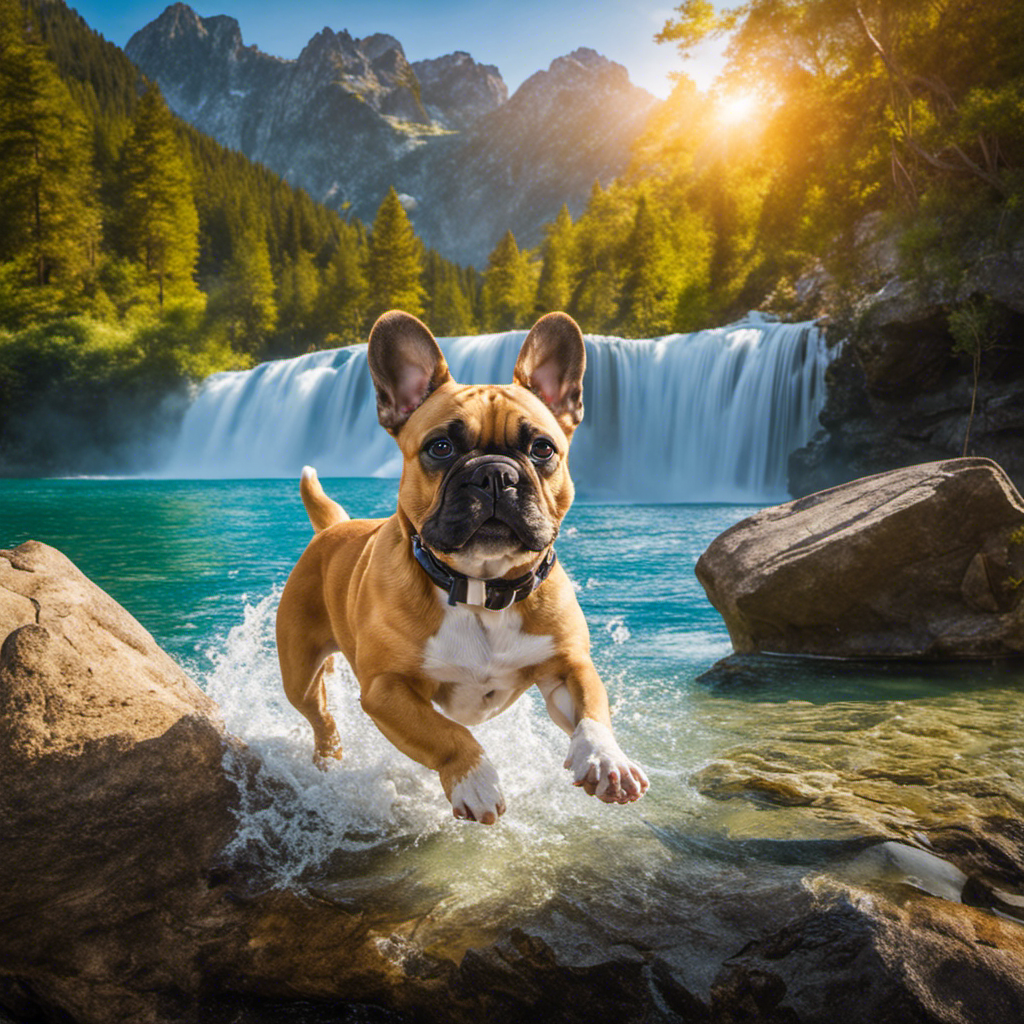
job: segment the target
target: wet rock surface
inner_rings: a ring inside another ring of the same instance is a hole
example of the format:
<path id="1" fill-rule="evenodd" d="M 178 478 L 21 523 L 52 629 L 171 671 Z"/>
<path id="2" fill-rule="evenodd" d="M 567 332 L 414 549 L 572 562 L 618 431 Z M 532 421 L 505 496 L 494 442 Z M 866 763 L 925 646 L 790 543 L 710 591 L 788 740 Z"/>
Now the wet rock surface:
<path id="1" fill-rule="evenodd" d="M 1024 245 L 1013 248 L 982 254 L 963 254 L 964 274 L 959 287 L 914 285 L 898 278 L 894 261 L 887 263 L 884 288 L 861 297 L 853 314 L 828 327 L 829 340 L 840 348 L 826 375 L 826 401 L 819 418 L 822 428 L 807 445 L 790 454 L 789 493 L 799 497 L 861 477 L 913 464 L 963 455 L 966 437 L 967 453 L 996 460 L 1019 487 L 1024 486 L 1024 290 Z M 969 358 L 955 355 L 948 317 L 954 309 L 981 296 L 988 296 L 996 313 L 997 336 L 994 345 L 983 354 L 976 396 Z"/>
<path id="2" fill-rule="evenodd" d="M 892 677 L 879 672 L 877 690 L 841 669 L 813 668 L 796 660 L 734 657 L 712 669 L 702 680 L 714 696 L 744 705 L 761 738 L 725 750 L 693 778 L 702 793 L 733 811 L 729 834 L 738 847 L 764 846 L 764 832 L 771 831 L 780 851 L 809 853 L 810 836 L 825 836 L 829 866 L 812 868 L 802 880 L 813 908 L 729 958 L 711 988 L 712 1013 L 725 997 L 746 1008 L 754 1020 L 1016 1020 L 1024 1010 L 1024 977 L 1020 972 L 1024 935 L 1024 827 L 1024 744 L 1014 723 L 1022 709 L 1021 674 L 1010 669 L 966 668 L 921 692 L 922 679 L 909 674 L 894 695 Z M 823 705 L 796 698 L 808 692 L 792 682 L 816 674 L 818 687 L 835 685 L 845 698 Z"/>
<path id="3" fill-rule="evenodd" d="M 1024 573 L 1024 502 L 1001 468 L 990 460 L 969 458 L 919 465 L 859 480 L 756 513 L 719 536 L 699 559 L 695 571 L 709 598 L 725 620 L 735 651 L 851 658 L 973 658 L 1022 656 L 1024 650 L 1024 590 L 1018 582 Z"/>
<path id="4" fill-rule="evenodd" d="M 261 868 L 231 845 L 241 793 L 260 766 L 220 725 L 214 707 L 131 617 L 55 550 L 31 543 L 0 554 L 0 829 L 0 1019 L 87 1022 L 453 1021 L 880 1022 L 988 1022 L 1024 1019 L 1024 852 L 1020 678 L 990 675 L 921 696 L 909 680 L 900 687 L 905 700 L 875 699 L 851 682 L 851 701 L 814 704 L 795 664 L 775 660 L 771 672 L 755 660 L 716 669 L 695 696 L 694 710 L 737 738 L 687 782 L 718 815 L 718 826 L 660 827 L 649 821 L 632 842 L 650 845 L 643 890 L 615 872 L 623 851 L 607 843 L 608 873 L 591 876 L 567 859 L 568 884 L 514 923 L 490 924 L 484 910 L 454 938 L 431 922 L 437 900 L 412 908 L 397 894 L 333 897 L 327 887 L 273 887 Z"/>

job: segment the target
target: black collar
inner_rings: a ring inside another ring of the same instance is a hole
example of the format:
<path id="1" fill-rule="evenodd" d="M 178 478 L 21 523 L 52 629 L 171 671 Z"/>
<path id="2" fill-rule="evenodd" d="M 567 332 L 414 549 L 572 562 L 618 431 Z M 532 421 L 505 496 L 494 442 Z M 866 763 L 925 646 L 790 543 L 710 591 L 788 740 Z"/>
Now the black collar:
<path id="1" fill-rule="evenodd" d="M 537 568 L 515 579 L 507 580 L 502 578 L 483 580 L 467 576 L 445 565 L 423 546 L 418 535 L 414 533 L 411 538 L 414 557 L 435 584 L 448 593 L 448 604 L 453 606 L 458 603 L 482 607 L 491 610 L 502 610 L 514 603 L 524 600 L 547 578 L 556 560 L 555 550 L 551 547 Z"/>

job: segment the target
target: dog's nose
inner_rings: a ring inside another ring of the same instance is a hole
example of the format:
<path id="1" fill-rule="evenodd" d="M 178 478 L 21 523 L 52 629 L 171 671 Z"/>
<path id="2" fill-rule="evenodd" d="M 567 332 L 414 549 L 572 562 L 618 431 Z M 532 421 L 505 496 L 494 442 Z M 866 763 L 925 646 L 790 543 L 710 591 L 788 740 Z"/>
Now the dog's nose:
<path id="1" fill-rule="evenodd" d="M 496 496 L 502 491 L 514 487 L 519 483 L 520 475 L 518 467 L 510 460 L 489 459 L 476 466 L 470 474 L 467 482 Z"/>

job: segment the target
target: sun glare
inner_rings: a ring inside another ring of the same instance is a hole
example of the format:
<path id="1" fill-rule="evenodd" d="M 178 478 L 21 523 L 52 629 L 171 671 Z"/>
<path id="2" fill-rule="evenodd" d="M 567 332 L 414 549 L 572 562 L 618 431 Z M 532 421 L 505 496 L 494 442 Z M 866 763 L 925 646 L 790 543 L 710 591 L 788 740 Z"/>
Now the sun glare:
<path id="1" fill-rule="evenodd" d="M 719 119 L 726 124 L 736 124 L 749 118 L 757 107 L 757 99 L 754 93 L 745 92 L 743 93 L 734 93 L 723 96 L 719 102 Z"/>

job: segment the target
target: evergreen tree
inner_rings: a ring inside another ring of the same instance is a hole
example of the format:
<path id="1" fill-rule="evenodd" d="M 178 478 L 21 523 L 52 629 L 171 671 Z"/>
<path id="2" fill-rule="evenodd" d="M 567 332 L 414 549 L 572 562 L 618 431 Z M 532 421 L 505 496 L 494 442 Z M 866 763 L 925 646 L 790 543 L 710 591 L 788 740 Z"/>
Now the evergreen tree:
<path id="1" fill-rule="evenodd" d="M 423 314 L 425 295 L 421 280 L 422 246 L 414 231 L 395 189 L 391 187 L 378 209 L 368 244 L 368 278 L 370 315 L 374 317 L 392 308 L 398 308 L 417 316 Z"/>
<path id="2" fill-rule="evenodd" d="M 317 323 L 327 339 L 341 343 L 353 343 L 361 339 L 368 308 L 368 285 L 365 267 L 365 244 L 357 232 L 349 229 L 342 233 L 337 246 L 325 271 L 316 314 Z"/>
<path id="3" fill-rule="evenodd" d="M 572 238 L 572 221 L 567 205 L 563 204 L 554 222 L 548 227 L 542 253 L 542 262 L 537 292 L 536 311 L 539 314 L 568 308 L 571 293 L 572 279 L 571 254 Z"/>
<path id="4" fill-rule="evenodd" d="M 458 267 L 443 259 L 436 250 L 430 250 L 427 254 L 424 273 L 425 286 L 428 297 L 425 315 L 427 322 L 435 334 L 443 336 L 460 336 L 473 332 L 474 322 L 471 300 L 464 289 Z"/>
<path id="5" fill-rule="evenodd" d="M 305 248 L 299 248 L 296 256 L 286 255 L 281 271 L 277 291 L 277 303 L 279 314 L 279 328 L 286 352 L 295 353 L 303 351 L 310 339 L 314 328 L 314 316 L 319 297 L 321 278 L 310 253 Z"/>
<path id="6" fill-rule="evenodd" d="M 619 330 L 628 337 L 643 338 L 665 333 L 671 329 L 673 308 L 675 303 L 674 277 L 669 250 L 660 227 L 650 208 L 647 195 L 642 192 L 638 198 L 633 226 L 624 246 L 623 261 L 624 276 L 620 301 Z"/>
<path id="7" fill-rule="evenodd" d="M 487 330 L 502 331 L 524 326 L 530 317 L 534 306 L 535 284 L 533 268 L 527 253 L 520 252 L 513 233 L 509 229 L 490 255 L 482 289 L 483 320 Z"/>
<path id="8" fill-rule="evenodd" d="M 621 276 L 619 261 L 622 244 L 635 215 L 635 201 L 631 193 L 622 186 L 611 186 L 606 190 L 595 182 L 584 214 L 575 225 L 574 236 L 578 270 L 568 311 L 574 316 L 585 331 L 606 332 L 612 329 L 618 313 Z"/>
<path id="9" fill-rule="evenodd" d="M 22 293 L 13 305 L 40 312 L 80 289 L 84 277 L 96 263 L 99 238 L 99 218 L 92 167 L 92 149 L 86 122 L 32 28 L 24 31 L 26 17 L 16 0 L 2 0 L 0 7 L 0 241 L 0 261 L 6 264 L 4 278 L 7 287 L 35 286 L 50 292 L 46 298 Z"/>
<path id="10" fill-rule="evenodd" d="M 131 130 L 122 152 L 122 173 L 123 199 L 122 238 L 127 254 L 142 262 L 157 287 L 158 304 L 162 309 L 166 290 L 186 297 L 195 291 L 193 276 L 197 260 L 199 223 L 189 170 L 176 136 L 173 118 L 157 88 L 152 85 L 139 100 Z"/>
<path id="11" fill-rule="evenodd" d="M 275 290 L 266 238 L 266 228 L 257 214 L 251 212 L 234 244 L 234 252 L 225 269 L 220 287 L 211 301 L 211 312 L 215 318 L 225 324 L 231 346 L 256 356 L 265 355 L 268 341 L 277 324 L 277 308 L 274 297 Z"/>

